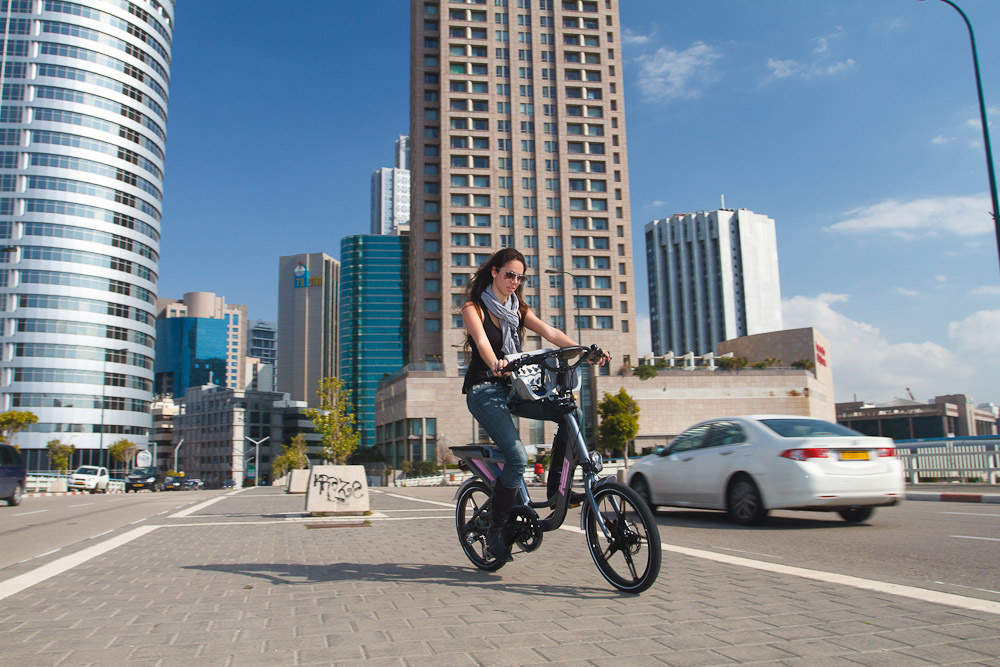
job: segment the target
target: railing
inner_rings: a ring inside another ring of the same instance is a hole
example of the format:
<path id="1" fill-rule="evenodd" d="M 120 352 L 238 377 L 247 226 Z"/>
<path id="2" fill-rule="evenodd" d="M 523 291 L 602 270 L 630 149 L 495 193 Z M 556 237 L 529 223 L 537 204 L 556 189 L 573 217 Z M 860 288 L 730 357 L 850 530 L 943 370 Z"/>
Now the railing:
<path id="1" fill-rule="evenodd" d="M 35 473 L 27 475 L 25 493 L 34 493 L 65 492 L 67 489 L 67 484 L 69 479 L 69 475 L 61 475 L 53 473 Z M 108 489 L 109 492 L 124 492 L 125 488 L 125 484 L 123 480 L 111 479 Z"/>
<path id="2" fill-rule="evenodd" d="M 980 481 L 991 484 L 1000 483 L 1000 439 L 995 436 L 909 440 L 896 441 L 896 452 L 903 465 L 907 481 L 912 484 L 931 481 Z"/>
<path id="3" fill-rule="evenodd" d="M 446 486 L 459 485 L 473 474 L 457 469 L 448 469 L 444 475 L 438 473 L 434 475 L 417 477 L 407 477 L 389 481 L 390 486 L 394 485 L 403 487 L 426 486 Z M 604 467 L 600 476 L 616 476 L 619 470 L 624 470 L 623 460 L 614 459 L 604 461 Z M 524 474 L 524 479 L 529 485 L 535 483 L 535 475 L 532 465 L 528 465 Z M 574 478 L 576 482 L 582 482 L 582 470 L 578 467 L 575 472 Z"/>

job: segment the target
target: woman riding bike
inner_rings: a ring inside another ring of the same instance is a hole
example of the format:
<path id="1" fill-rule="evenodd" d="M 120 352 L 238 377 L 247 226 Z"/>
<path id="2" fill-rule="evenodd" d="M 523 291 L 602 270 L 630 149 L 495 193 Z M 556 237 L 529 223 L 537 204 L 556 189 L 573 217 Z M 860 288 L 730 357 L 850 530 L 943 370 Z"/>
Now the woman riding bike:
<path id="1" fill-rule="evenodd" d="M 558 347 L 572 346 L 576 343 L 563 332 L 543 322 L 525 305 L 522 294 L 526 262 L 523 255 L 511 247 L 496 252 L 475 274 L 467 291 L 467 300 L 461 308 L 466 329 L 469 363 L 463 386 L 469 410 L 504 455 L 506 463 L 493 491 L 486 548 L 500 561 L 511 561 L 510 545 L 506 542 L 504 531 L 527 464 L 527 454 L 511 415 L 534 419 L 556 421 L 560 424 L 554 443 L 548 486 L 550 496 L 559 483 L 559 465 L 567 440 L 561 416 L 547 413 L 534 403 L 514 400 L 509 403 L 510 387 L 503 373 L 506 362 L 504 355 L 520 352 L 525 328 L 531 330 Z M 611 359 L 606 353 L 597 363 L 602 366 Z"/>

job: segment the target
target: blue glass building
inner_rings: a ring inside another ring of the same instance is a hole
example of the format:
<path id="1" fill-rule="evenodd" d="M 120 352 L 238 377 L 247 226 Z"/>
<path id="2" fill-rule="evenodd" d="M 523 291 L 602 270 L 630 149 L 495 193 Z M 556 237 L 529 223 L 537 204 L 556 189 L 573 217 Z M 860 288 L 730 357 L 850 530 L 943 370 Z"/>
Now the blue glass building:
<path id="1" fill-rule="evenodd" d="M 211 383 L 226 387 L 227 344 L 228 320 L 193 317 L 170 317 L 157 320 L 154 369 L 155 394 L 182 398 L 187 388 Z"/>
<path id="2" fill-rule="evenodd" d="M 340 340 L 341 360 L 339 377 L 344 387 L 351 392 L 350 398 L 361 437 L 361 449 L 375 445 L 375 392 L 379 381 L 385 374 L 397 371 L 408 362 L 409 236 L 357 235 L 343 238 L 341 245 L 341 306 L 340 311 L 341 333 Z"/>

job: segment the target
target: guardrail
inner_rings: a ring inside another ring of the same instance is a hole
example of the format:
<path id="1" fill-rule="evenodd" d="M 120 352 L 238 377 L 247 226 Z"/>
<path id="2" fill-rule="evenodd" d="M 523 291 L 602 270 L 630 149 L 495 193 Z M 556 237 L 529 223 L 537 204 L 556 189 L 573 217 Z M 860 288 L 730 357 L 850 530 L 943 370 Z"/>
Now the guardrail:
<path id="1" fill-rule="evenodd" d="M 444 486 L 459 485 L 471 476 L 471 473 L 456 469 L 449 469 L 444 475 L 438 474 L 429 476 L 401 478 L 389 481 L 390 486 L 394 485 L 403 487 L 426 486 Z M 601 476 L 617 476 L 619 470 L 624 470 L 623 460 L 605 460 Z M 529 484 L 535 483 L 535 476 L 532 465 L 528 465 L 524 475 L 525 482 Z M 578 467 L 574 476 L 574 481 L 582 481 L 582 472 Z"/>
<path id="2" fill-rule="evenodd" d="M 896 454 L 903 464 L 906 480 L 912 484 L 941 481 L 972 481 L 979 480 L 991 484 L 1000 483 L 1000 439 L 995 436 L 906 440 L 896 441 Z"/>
<path id="3" fill-rule="evenodd" d="M 39 473 L 27 475 L 25 493 L 40 493 L 65 492 L 67 489 L 66 485 L 70 475 L 64 475 Z M 125 490 L 125 484 L 123 480 L 111 479 L 107 492 L 118 493 L 123 493 Z"/>

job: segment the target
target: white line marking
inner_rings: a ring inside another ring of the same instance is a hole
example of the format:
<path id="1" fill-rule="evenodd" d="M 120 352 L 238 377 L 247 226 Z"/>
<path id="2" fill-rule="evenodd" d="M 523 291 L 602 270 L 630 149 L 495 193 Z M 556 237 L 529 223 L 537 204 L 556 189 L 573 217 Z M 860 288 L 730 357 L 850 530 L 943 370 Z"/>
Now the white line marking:
<path id="1" fill-rule="evenodd" d="M 0 581 L 0 601 L 52 577 L 67 571 L 74 567 L 142 536 L 156 529 L 156 526 L 143 526 L 76 553 L 65 556 L 26 573 L 4 581 Z"/>
<path id="2" fill-rule="evenodd" d="M 739 553 L 749 554 L 758 556 L 762 556 L 770 558 L 783 559 L 784 557 L 763 553 L 748 551 L 744 550 L 721 547 L 713 547 L 715 548 L 727 551 L 731 551 Z"/>
<path id="3" fill-rule="evenodd" d="M 780 564 L 754 560 L 742 557 L 673 545 L 661 542 L 661 546 L 663 550 L 698 558 L 775 573 L 789 575 L 833 584 L 837 584 L 929 602 L 1000 615 L 1000 602 L 996 602 L 892 583 Z M 562 529 L 580 533 L 584 532 L 573 526 L 563 525 Z"/>
<path id="4" fill-rule="evenodd" d="M 397 498 L 399 498 L 415 502 L 419 502 L 452 508 L 454 508 L 454 503 L 448 503 L 412 497 L 393 493 L 381 492 L 385 495 Z"/>
<path id="5" fill-rule="evenodd" d="M 70 505 L 69 507 L 73 508 L 74 507 L 80 507 L 90 505 L 94 503 L 81 503 L 83 504 Z"/>
<path id="6" fill-rule="evenodd" d="M 33 558 L 40 558 L 57 552 L 61 550 L 63 548 L 57 548 L 45 553 L 39 554 Z"/>
<path id="7" fill-rule="evenodd" d="M 45 512 L 49 510 L 35 510 L 35 511 L 16 513 L 18 514 L 13 514 L 13 516 L 23 516 L 32 514 L 37 513 Z"/>
<path id="8" fill-rule="evenodd" d="M 949 537 L 955 538 L 968 539 L 990 541 L 1000 541 L 1000 538 L 995 538 L 972 536 L 957 535 L 953 535 Z"/>
<path id="9" fill-rule="evenodd" d="M 108 530 L 103 532 L 95 535 L 90 538 L 93 539 L 110 533 L 114 531 L 114 529 L 110 529 Z"/>
<path id="10" fill-rule="evenodd" d="M 939 512 L 942 514 L 958 515 L 977 516 L 1000 517 L 1000 514 L 991 514 L 971 512 L 959 512 Z"/>
<path id="11" fill-rule="evenodd" d="M 218 496 L 208 500 L 199 504 L 189 507 L 186 509 L 171 515 L 167 518 L 183 518 L 188 516 L 225 498 L 227 496 Z"/>
<path id="12" fill-rule="evenodd" d="M 983 592 L 992 593 L 1000 595 L 1000 591 L 997 591 L 989 589 L 985 589 L 967 586 L 945 582 L 939 581 L 934 581 L 933 583 L 950 586 L 958 587 L 962 588 L 966 588 Z"/>

